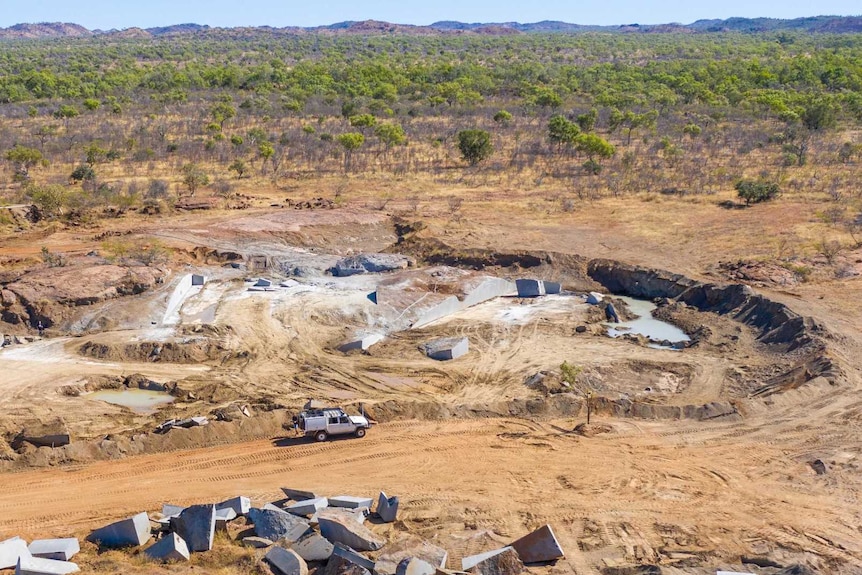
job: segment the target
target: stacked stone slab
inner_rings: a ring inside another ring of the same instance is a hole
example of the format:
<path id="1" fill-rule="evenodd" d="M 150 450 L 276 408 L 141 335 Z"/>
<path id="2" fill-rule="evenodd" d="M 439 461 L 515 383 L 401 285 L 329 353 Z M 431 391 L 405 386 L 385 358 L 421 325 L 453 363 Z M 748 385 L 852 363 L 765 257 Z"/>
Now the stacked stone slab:
<path id="1" fill-rule="evenodd" d="M 88 540 L 109 548 L 117 548 L 143 545 L 151 538 L 151 531 L 149 519 L 146 513 L 140 513 L 130 518 L 110 524 L 91 533 Z"/>
<path id="2" fill-rule="evenodd" d="M 428 357 L 439 361 L 446 361 L 460 358 L 469 352 L 469 340 L 466 338 L 442 338 L 425 343 L 423 346 L 425 352 Z"/>
<path id="3" fill-rule="evenodd" d="M 281 510 L 251 508 L 248 515 L 253 524 L 256 535 L 272 541 L 285 540 L 292 543 L 301 539 L 310 529 L 308 522 Z"/>
<path id="4" fill-rule="evenodd" d="M 345 518 L 325 517 L 319 517 L 320 532 L 325 538 L 334 543 L 340 543 L 346 546 L 359 551 L 375 551 L 381 549 L 385 542 L 367 528 L 354 521 Z"/>
<path id="5" fill-rule="evenodd" d="M 213 545 L 216 523 L 216 514 L 215 505 L 194 505 L 183 510 L 179 516 L 171 519 L 172 530 L 183 539 L 191 552 L 203 552 L 210 551 Z"/>
<path id="6" fill-rule="evenodd" d="M 168 562 L 188 561 L 190 558 L 190 554 L 188 546 L 184 539 L 176 533 L 169 533 L 159 541 L 144 552 L 150 558 L 157 561 Z"/>
<path id="7" fill-rule="evenodd" d="M 35 540 L 29 546 L 29 551 L 32 556 L 45 559 L 50 559 L 60 561 L 68 561 L 80 552 L 80 546 L 77 538 L 65 538 L 63 539 L 55 539 Z"/>
<path id="8" fill-rule="evenodd" d="M 274 547 L 266 553 L 265 559 L 274 569 L 278 573 L 282 575 L 307 575 L 308 569 L 306 562 L 294 551 L 278 547 Z"/>
<path id="9" fill-rule="evenodd" d="M 384 492 L 380 492 L 376 511 L 381 520 L 387 523 L 393 523 L 396 519 L 399 505 L 399 501 L 398 497 L 393 497 L 389 498 Z"/>
<path id="10" fill-rule="evenodd" d="M 557 560 L 564 557 L 564 553 L 550 525 L 545 525 L 540 528 L 521 538 L 512 543 L 510 546 L 516 550 L 521 560 L 525 563 L 543 563 Z"/>

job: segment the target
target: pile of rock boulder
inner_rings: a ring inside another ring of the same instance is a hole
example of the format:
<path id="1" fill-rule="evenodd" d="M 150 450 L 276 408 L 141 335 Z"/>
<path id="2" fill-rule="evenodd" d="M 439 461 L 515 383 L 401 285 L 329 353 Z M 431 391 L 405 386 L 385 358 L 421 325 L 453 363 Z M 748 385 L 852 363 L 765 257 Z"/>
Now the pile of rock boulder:
<path id="1" fill-rule="evenodd" d="M 92 532 L 87 539 L 103 549 L 144 548 L 142 553 L 151 560 L 164 563 L 189 561 L 191 554 L 212 551 L 217 530 L 233 533 L 244 546 L 260 550 L 261 560 L 269 566 L 275 575 L 308 575 L 310 565 L 323 575 L 444 575 L 456 572 L 447 570 L 448 551 L 414 535 L 400 534 L 397 540 L 389 542 L 365 524 L 373 514 L 375 524 L 396 522 L 399 509 L 399 499 L 380 492 L 375 507 L 372 498 L 342 495 L 328 498 L 312 491 L 281 488 L 287 498 L 253 508 L 250 498 L 240 496 L 215 504 L 184 506 L 166 505 L 151 517 L 143 513 L 107 525 Z M 504 547 L 462 559 L 460 570 L 478 575 L 519 575 L 529 563 L 549 563 L 565 556 L 550 526 L 546 525 Z M 77 565 L 68 561 L 80 550 L 77 539 L 36 540 L 30 545 L 17 537 L 0 543 L 0 569 L 16 567 L 16 575 L 65 575 L 79 570 Z M 249 530 L 228 530 L 228 524 L 242 517 Z"/>

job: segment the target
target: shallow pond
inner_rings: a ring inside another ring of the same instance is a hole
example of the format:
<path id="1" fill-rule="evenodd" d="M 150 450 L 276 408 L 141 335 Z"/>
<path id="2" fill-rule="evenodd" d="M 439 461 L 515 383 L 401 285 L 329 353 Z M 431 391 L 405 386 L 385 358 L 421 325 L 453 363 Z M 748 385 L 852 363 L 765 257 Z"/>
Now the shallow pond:
<path id="1" fill-rule="evenodd" d="M 639 334 L 657 342 L 668 341 L 674 343 L 684 341 L 690 341 L 690 337 L 682 330 L 676 326 L 653 317 L 652 313 L 657 307 L 653 302 L 624 296 L 612 296 L 624 300 L 630 311 L 638 316 L 636 319 L 615 324 L 608 324 L 608 334 L 612 337 L 619 337 L 627 333 Z"/>
<path id="2" fill-rule="evenodd" d="M 174 401 L 174 397 L 164 392 L 151 391 L 136 389 L 123 389 L 121 390 L 103 390 L 95 392 L 86 396 L 87 398 L 101 401 L 120 406 L 126 407 L 137 413 L 144 414 L 148 414 L 156 412 L 159 407 L 166 405 Z"/>

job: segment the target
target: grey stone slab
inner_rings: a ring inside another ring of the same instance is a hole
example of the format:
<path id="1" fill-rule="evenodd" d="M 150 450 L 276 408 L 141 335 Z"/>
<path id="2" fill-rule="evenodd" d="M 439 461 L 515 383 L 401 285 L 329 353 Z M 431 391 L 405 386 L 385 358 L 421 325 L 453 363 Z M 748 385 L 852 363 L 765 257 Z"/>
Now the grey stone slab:
<path id="1" fill-rule="evenodd" d="M 241 541 L 244 546 L 259 549 L 271 547 L 275 543 L 269 539 L 253 536 L 255 537 L 244 537 Z"/>
<path id="2" fill-rule="evenodd" d="M 396 575 L 436 575 L 437 568 L 422 560 L 417 558 L 406 558 L 399 563 L 396 570 Z"/>
<path id="3" fill-rule="evenodd" d="M 547 295 L 556 295 L 561 293 L 562 287 L 560 283 L 556 282 L 543 281 L 544 290 Z"/>
<path id="4" fill-rule="evenodd" d="M 271 287 L 272 285 L 272 281 L 263 278 L 259 278 L 253 287 Z"/>
<path id="5" fill-rule="evenodd" d="M 190 554 L 188 546 L 184 539 L 176 533 L 170 533 L 143 552 L 150 558 L 157 561 L 170 562 L 188 561 L 190 558 Z"/>
<path id="6" fill-rule="evenodd" d="M 177 517 L 173 518 L 171 522 L 174 532 L 184 540 L 191 552 L 203 552 L 210 551 L 213 545 L 216 523 L 216 511 L 214 505 L 194 505 L 186 509 Z"/>
<path id="7" fill-rule="evenodd" d="M 306 562 L 294 551 L 278 547 L 273 547 L 267 553 L 264 559 L 274 568 L 276 572 L 282 575 L 307 575 L 308 569 Z"/>
<path id="8" fill-rule="evenodd" d="M 385 336 L 381 334 L 371 334 L 346 342 L 338 347 L 339 351 L 346 352 L 361 350 L 363 351 L 367 350 L 374 345 L 385 339 Z"/>
<path id="9" fill-rule="evenodd" d="M 445 569 L 448 556 L 448 552 L 414 535 L 409 535 L 388 545 L 377 558 L 375 573 L 379 575 L 395 575 L 398 564 L 405 559 L 414 557 L 422 560 L 438 568 Z"/>
<path id="10" fill-rule="evenodd" d="M 307 562 L 316 561 L 326 561 L 332 556 L 334 545 L 322 536 L 316 533 L 310 533 L 290 547 L 294 550 Z"/>
<path id="11" fill-rule="evenodd" d="M 252 508 L 249 512 L 249 518 L 254 525 L 255 535 L 274 541 L 283 539 L 293 543 L 302 538 L 310 529 L 308 522 L 283 511 L 275 511 L 267 509 Z"/>
<path id="12" fill-rule="evenodd" d="M 386 542 L 364 526 L 347 518 L 325 517 L 319 517 L 319 526 L 321 534 L 330 541 L 334 543 L 340 543 L 357 551 L 373 551 L 381 549 Z"/>
<path id="13" fill-rule="evenodd" d="M 364 507 L 371 508 L 373 501 L 371 498 L 358 497 L 341 495 L 339 496 L 328 498 L 329 506 L 333 507 L 348 508 L 354 509 Z"/>
<path id="14" fill-rule="evenodd" d="M 266 503 L 263 508 L 264 510 L 278 512 L 286 514 L 288 514 L 288 513 L 284 508 L 280 507 L 279 506 L 272 503 Z"/>
<path id="15" fill-rule="evenodd" d="M 533 279 L 516 279 L 516 287 L 519 298 L 529 298 L 543 296 L 545 295 L 544 281 Z"/>
<path id="16" fill-rule="evenodd" d="M 504 553 L 514 548 L 508 546 L 503 548 L 490 551 L 475 555 L 462 558 L 462 570 L 466 571 L 474 567 L 480 563 L 500 554 Z"/>
<path id="17" fill-rule="evenodd" d="M 68 561 L 80 552 L 80 545 L 77 538 L 64 538 L 60 539 L 46 539 L 33 541 L 29 546 L 29 551 L 32 556 L 47 559 L 62 561 Z"/>
<path id="18" fill-rule="evenodd" d="M 396 519 L 399 505 L 399 501 L 398 497 L 388 497 L 384 492 L 380 492 L 376 512 L 385 523 L 393 523 Z"/>
<path id="19" fill-rule="evenodd" d="M 292 514 L 303 516 L 309 516 L 314 514 L 320 510 L 328 507 L 328 503 L 327 498 L 323 497 L 296 502 L 285 509 Z"/>
<path id="20" fill-rule="evenodd" d="M 89 541 L 97 543 L 105 547 L 116 548 L 134 546 L 140 546 L 146 543 L 151 537 L 151 529 L 149 519 L 146 513 L 140 513 L 130 518 L 113 523 L 92 532 L 88 538 Z"/>
<path id="21" fill-rule="evenodd" d="M 364 524 L 369 512 L 368 508 L 364 507 L 354 509 L 327 507 L 328 508 L 321 509 L 309 518 L 309 522 L 314 525 L 318 525 L 320 517 L 341 517 L 353 520 L 360 524 Z"/>
<path id="22" fill-rule="evenodd" d="M 238 516 L 235 510 L 231 508 L 225 508 L 223 509 L 216 509 L 215 514 L 216 528 L 220 529 L 224 529 L 229 522 L 237 518 Z"/>
<path id="23" fill-rule="evenodd" d="M 361 554 L 341 544 L 334 544 L 333 555 L 344 559 L 353 564 L 373 572 L 375 568 L 375 562 Z"/>
<path id="24" fill-rule="evenodd" d="M 537 563 L 554 561 L 564 557 L 564 553 L 550 525 L 545 525 L 540 528 L 521 538 L 510 544 L 517 552 L 521 560 L 525 563 Z"/>
<path id="25" fill-rule="evenodd" d="M 249 511 L 251 507 L 251 502 L 249 497 L 239 496 L 238 497 L 232 498 L 217 504 L 215 509 L 218 510 L 229 508 L 234 510 L 237 515 L 246 515 Z"/>
<path id="26" fill-rule="evenodd" d="M 13 538 L 0 542 L 0 570 L 5 569 L 11 569 L 16 567 L 18 560 L 22 557 L 27 558 L 31 557 L 26 541 L 18 537 Z"/>
<path id="27" fill-rule="evenodd" d="M 439 361 L 445 361 L 457 359 L 469 352 L 469 341 L 467 337 L 459 338 L 444 338 L 438 339 L 425 343 L 423 346 L 425 352 L 428 357 Z"/>
<path id="28" fill-rule="evenodd" d="M 162 515 L 166 518 L 175 517 L 179 515 L 186 508 L 182 506 L 173 505 L 169 504 L 163 504 L 162 509 Z"/>
<path id="29" fill-rule="evenodd" d="M 194 286 L 202 286 L 206 283 L 206 279 L 203 275 L 193 274 L 191 280 L 191 285 Z"/>
<path id="30" fill-rule="evenodd" d="M 15 575 L 66 575 L 80 571 L 79 567 L 74 563 L 34 557 L 27 558 L 21 557 L 15 567 Z"/>
<path id="31" fill-rule="evenodd" d="M 517 575 L 523 572 L 525 568 L 516 551 L 511 547 L 506 547 L 502 549 L 468 558 L 462 559 L 462 568 L 465 563 L 472 563 L 471 567 L 463 569 L 468 570 L 476 575 Z M 474 560 L 481 557 L 481 561 Z"/>

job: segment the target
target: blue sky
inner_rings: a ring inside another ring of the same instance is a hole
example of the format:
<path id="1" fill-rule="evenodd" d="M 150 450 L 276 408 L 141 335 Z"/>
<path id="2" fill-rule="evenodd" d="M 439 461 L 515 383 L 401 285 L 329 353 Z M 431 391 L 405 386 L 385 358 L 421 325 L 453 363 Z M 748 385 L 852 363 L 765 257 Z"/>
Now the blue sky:
<path id="1" fill-rule="evenodd" d="M 77 23 L 92 29 L 124 28 L 133 26 L 148 27 L 189 22 L 219 26 L 263 25 L 282 26 L 312 26 L 348 20 L 375 19 L 401 23 L 427 24 L 440 20 L 479 22 L 561 20 L 584 24 L 601 24 L 689 22 L 702 18 L 751 17 L 764 16 L 786 18 L 824 14 L 862 14 L 862 1 L 858 0 L 746 0 L 727 0 L 708 2 L 693 0 L 646 1 L 630 0 L 609 0 L 586 2 L 574 0 L 437 0 L 414 2 L 407 0 L 325 0 L 299 2 L 291 0 L 0 0 L 0 27 L 22 22 L 63 21 Z"/>

